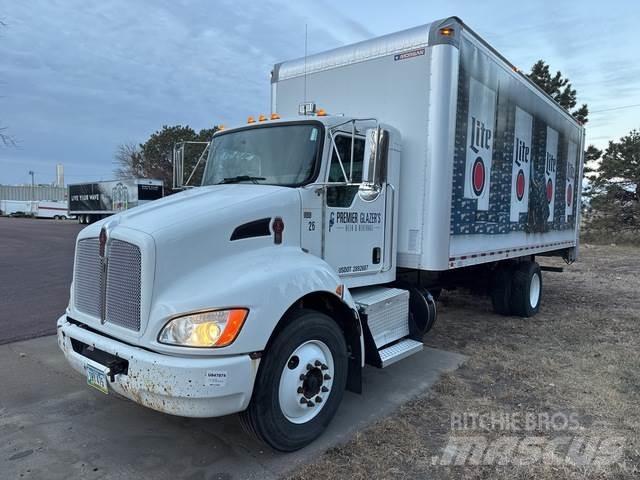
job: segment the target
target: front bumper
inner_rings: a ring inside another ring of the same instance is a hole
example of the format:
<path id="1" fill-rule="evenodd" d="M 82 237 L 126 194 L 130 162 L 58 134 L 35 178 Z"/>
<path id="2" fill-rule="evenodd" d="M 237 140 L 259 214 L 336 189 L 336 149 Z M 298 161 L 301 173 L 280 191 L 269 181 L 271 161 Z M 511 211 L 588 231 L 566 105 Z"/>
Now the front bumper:
<path id="1" fill-rule="evenodd" d="M 250 400 L 260 359 L 253 359 L 248 355 L 240 355 L 199 358 L 178 357 L 152 352 L 117 341 L 71 323 L 63 316 L 58 319 L 57 326 L 58 343 L 69 363 L 78 372 L 86 376 L 86 366 L 90 365 L 103 371 L 108 371 L 108 367 L 83 355 L 74 349 L 73 338 L 77 347 L 79 342 L 128 362 L 127 372 L 116 374 L 108 382 L 109 389 L 142 405 L 165 413 L 188 417 L 214 417 L 230 414 L 246 409 Z"/>

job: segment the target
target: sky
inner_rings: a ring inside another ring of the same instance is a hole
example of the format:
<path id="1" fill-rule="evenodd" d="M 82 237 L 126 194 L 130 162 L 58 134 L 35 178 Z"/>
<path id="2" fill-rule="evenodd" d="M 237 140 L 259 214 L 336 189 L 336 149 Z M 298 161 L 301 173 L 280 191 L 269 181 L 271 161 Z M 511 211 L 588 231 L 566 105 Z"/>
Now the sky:
<path id="1" fill-rule="evenodd" d="M 274 63 L 303 56 L 306 24 L 309 54 L 457 15 L 522 70 L 528 71 L 535 60 L 542 59 L 571 79 L 580 103 L 588 103 L 591 112 L 587 126 L 587 142 L 600 147 L 640 126 L 640 27 L 640 3 L 629 1 L 530 1 L 406 1 L 265 0 L 261 1 L 152 0 L 0 0 L 0 69 L 0 122 L 16 141 L 16 147 L 0 147 L 0 184 L 30 183 L 29 169 L 35 172 L 36 183 L 53 183 L 56 163 L 63 163 L 67 183 L 114 178 L 113 156 L 119 144 L 142 142 L 163 125 L 187 124 L 196 129 L 244 123 L 247 116 L 269 112 L 270 71 Z"/>

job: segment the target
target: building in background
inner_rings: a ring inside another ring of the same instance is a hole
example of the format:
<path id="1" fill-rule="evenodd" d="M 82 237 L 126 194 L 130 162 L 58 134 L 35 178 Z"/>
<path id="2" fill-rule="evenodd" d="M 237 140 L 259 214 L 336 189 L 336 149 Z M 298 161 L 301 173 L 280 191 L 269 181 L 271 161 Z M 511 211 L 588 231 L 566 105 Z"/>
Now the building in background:
<path id="1" fill-rule="evenodd" d="M 64 187 L 64 169 L 63 164 L 57 164 L 56 167 L 56 177 L 55 186 L 58 187 Z"/>
<path id="2" fill-rule="evenodd" d="M 62 187 L 47 185 L 35 185 L 32 189 L 32 185 L 0 185 L 0 200 L 39 201 L 37 200 L 56 201 L 63 201 L 67 199 L 67 192 L 66 188 Z"/>

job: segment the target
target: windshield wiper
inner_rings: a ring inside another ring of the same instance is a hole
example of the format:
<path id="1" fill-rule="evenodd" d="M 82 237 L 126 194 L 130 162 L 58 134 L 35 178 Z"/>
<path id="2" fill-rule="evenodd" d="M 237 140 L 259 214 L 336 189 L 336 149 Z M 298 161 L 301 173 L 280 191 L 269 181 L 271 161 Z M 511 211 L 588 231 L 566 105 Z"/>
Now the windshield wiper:
<path id="1" fill-rule="evenodd" d="M 220 182 L 217 184 L 222 184 L 235 183 L 245 181 L 250 181 L 254 183 L 254 184 L 258 184 L 259 179 L 260 180 L 267 180 L 265 179 L 267 178 L 263 177 L 244 175 L 239 175 L 241 176 L 229 177 L 225 178 Z"/>

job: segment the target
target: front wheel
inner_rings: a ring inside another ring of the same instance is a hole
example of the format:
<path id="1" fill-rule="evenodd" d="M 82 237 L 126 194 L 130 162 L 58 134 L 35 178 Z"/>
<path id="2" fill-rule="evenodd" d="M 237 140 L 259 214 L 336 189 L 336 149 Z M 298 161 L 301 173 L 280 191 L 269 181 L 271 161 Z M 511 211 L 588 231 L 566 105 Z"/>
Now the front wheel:
<path id="1" fill-rule="evenodd" d="M 293 313 L 286 326 L 278 335 L 263 356 L 256 380 L 252 399 L 247 410 L 241 413 L 241 419 L 245 429 L 276 450 L 293 451 L 302 448 L 320 435 L 331 421 L 342 399 L 345 388 L 348 368 L 346 343 L 342 330 L 329 316 L 311 310 L 300 310 Z"/>

